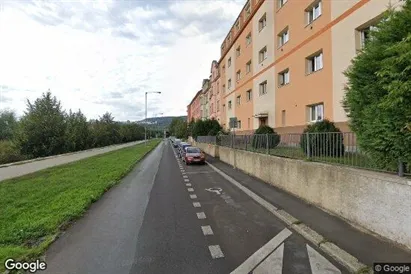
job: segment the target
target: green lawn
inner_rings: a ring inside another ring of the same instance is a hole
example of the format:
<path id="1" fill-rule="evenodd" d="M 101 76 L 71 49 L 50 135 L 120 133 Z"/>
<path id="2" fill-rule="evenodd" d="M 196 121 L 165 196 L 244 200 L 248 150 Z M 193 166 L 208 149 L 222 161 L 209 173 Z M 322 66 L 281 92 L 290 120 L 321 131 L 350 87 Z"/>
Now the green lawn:
<path id="1" fill-rule="evenodd" d="M 4 260 L 9 257 L 26 259 L 40 256 L 52 241 L 56 235 L 72 221 L 82 216 L 89 206 L 103 195 L 108 189 L 114 185 L 131 170 L 140 159 L 159 144 L 160 140 L 151 140 L 147 146 L 141 144 L 96 156 L 62 166 L 51 168 L 21 177 L 0 182 L 0 274 L 4 269 Z"/>

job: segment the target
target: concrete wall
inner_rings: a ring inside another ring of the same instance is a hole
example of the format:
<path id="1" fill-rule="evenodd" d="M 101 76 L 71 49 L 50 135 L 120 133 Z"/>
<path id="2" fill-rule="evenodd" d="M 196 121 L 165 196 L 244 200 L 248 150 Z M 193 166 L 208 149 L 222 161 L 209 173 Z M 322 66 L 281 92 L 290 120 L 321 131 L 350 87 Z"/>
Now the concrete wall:
<path id="1" fill-rule="evenodd" d="M 411 198 L 411 181 L 397 176 L 351 168 L 277 157 L 240 150 L 235 150 L 225 147 L 219 147 L 219 156 L 222 161 L 232 165 L 245 172 L 301 198 L 356 225 L 364 228 L 401 245 L 411 248 Z"/>
<path id="2" fill-rule="evenodd" d="M 191 142 L 192 145 L 197 147 L 204 151 L 207 154 L 213 157 L 219 157 L 219 146 L 217 146 L 209 144 L 195 142 Z"/>

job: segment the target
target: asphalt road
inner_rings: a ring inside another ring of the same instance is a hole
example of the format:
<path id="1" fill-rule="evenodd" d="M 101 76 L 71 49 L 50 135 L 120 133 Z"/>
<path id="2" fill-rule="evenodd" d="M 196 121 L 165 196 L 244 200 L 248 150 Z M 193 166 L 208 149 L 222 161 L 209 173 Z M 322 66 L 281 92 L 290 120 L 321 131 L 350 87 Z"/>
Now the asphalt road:
<path id="1" fill-rule="evenodd" d="M 173 147 L 167 142 L 163 142 L 150 154 L 117 186 L 111 190 L 89 210 L 85 217 L 70 227 L 66 233 L 53 244 L 46 254 L 47 273 L 183 273 L 284 273 L 348 273 L 345 269 L 293 231 L 287 229 L 285 224 L 236 187 L 206 165 L 194 166 L 186 166 L 177 159 Z"/>
<path id="2" fill-rule="evenodd" d="M 112 151 L 131 146 L 144 142 L 145 141 L 139 141 L 118 145 L 116 145 L 82 151 L 70 154 L 65 154 L 53 156 L 49 158 L 45 159 L 37 160 L 32 162 L 21 164 L 7 166 L 7 165 L 0 166 L 0 181 L 13 178 L 18 177 L 25 175 L 44 169 L 51 167 L 65 164 L 83 159 Z"/>

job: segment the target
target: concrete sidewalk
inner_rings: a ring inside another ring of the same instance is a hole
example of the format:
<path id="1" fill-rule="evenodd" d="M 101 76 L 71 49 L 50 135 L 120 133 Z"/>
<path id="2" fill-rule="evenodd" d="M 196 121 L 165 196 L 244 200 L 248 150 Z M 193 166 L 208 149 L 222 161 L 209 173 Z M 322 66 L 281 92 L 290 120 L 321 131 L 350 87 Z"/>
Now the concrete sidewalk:
<path id="1" fill-rule="evenodd" d="M 61 165 L 73 162 L 90 157 L 106 153 L 112 151 L 136 145 L 145 142 L 143 141 L 137 141 L 124 144 L 116 145 L 76 152 L 35 159 L 22 162 L 12 163 L 0 166 L 0 182 L 4 180 L 22 176 L 42 170 L 47 168 Z"/>
<path id="2" fill-rule="evenodd" d="M 324 237 L 325 241 L 333 243 L 353 256 L 366 265 L 371 266 L 377 262 L 411 262 L 411 252 L 402 249 L 376 236 L 361 231 L 339 218 L 329 214 L 318 208 L 282 190 L 251 176 L 246 174 L 219 160 L 208 155 L 207 160 L 208 162 L 256 194 L 279 209 L 282 209 Z"/>

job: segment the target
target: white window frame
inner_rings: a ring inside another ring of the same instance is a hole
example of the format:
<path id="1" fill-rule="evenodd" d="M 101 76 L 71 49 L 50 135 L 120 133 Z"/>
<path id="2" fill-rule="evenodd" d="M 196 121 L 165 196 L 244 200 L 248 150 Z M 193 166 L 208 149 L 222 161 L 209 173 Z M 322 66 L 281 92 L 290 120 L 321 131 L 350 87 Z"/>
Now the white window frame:
<path id="1" fill-rule="evenodd" d="M 236 74 L 236 78 L 237 82 L 241 79 L 241 70 L 238 70 Z"/>
<path id="2" fill-rule="evenodd" d="M 307 59 L 308 61 L 307 65 L 308 65 L 307 69 L 308 69 L 307 73 L 310 74 L 318 71 L 322 69 L 323 69 L 323 53 L 322 51 Z"/>
<path id="3" fill-rule="evenodd" d="M 259 31 L 260 32 L 265 28 L 267 24 L 267 19 L 266 14 L 265 12 L 261 18 L 260 18 L 258 23 Z"/>
<path id="4" fill-rule="evenodd" d="M 241 105 L 241 95 L 238 95 L 236 98 L 236 103 L 238 106 Z"/>
<path id="5" fill-rule="evenodd" d="M 317 104 L 309 106 L 309 122 L 315 122 L 322 121 L 324 118 L 324 104 L 322 103 L 318 104 Z"/>
<path id="6" fill-rule="evenodd" d="M 281 32 L 278 36 L 278 45 L 279 49 L 281 47 L 289 41 L 289 28 L 287 27 L 286 29 Z"/>
<path id="7" fill-rule="evenodd" d="M 245 7 L 245 18 L 248 18 L 251 14 L 251 6 L 250 1 L 248 1 Z"/>
<path id="8" fill-rule="evenodd" d="M 261 63 L 265 60 L 267 59 L 268 53 L 267 46 L 263 47 L 259 52 L 259 63 Z"/>
<path id="9" fill-rule="evenodd" d="M 284 6 L 288 1 L 289 0 L 278 0 L 278 8 L 280 8 Z"/>
<path id="10" fill-rule="evenodd" d="M 235 24 L 236 31 L 239 31 L 240 29 L 240 20 L 238 19 Z"/>
<path id="11" fill-rule="evenodd" d="M 231 61 L 232 63 L 231 57 L 230 57 L 227 62 L 228 63 L 228 67 L 231 67 Z"/>
<path id="12" fill-rule="evenodd" d="M 228 109 L 230 110 L 232 107 L 232 103 L 230 99 L 228 102 Z"/>
<path id="13" fill-rule="evenodd" d="M 251 90 L 247 90 L 246 93 L 246 100 L 247 102 L 252 100 L 252 90 L 250 89 Z"/>
<path id="14" fill-rule="evenodd" d="M 307 20 L 307 24 L 310 24 L 320 17 L 322 14 L 322 1 L 318 1 L 307 9 L 306 12 Z"/>
<path id="15" fill-rule="evenodd" d="M 264 81 L 260 83 L 259 86 L 259 95 L 261 96 L 267 94 L 267 81 Z"/>
<path id="16" fill-rule="evenodd" d="M 246 65 L 246 74 L 250 73 L 251 71 L 251 64 L 252 64 L 251 60 L 247 62 Z"/>
<path id="17" fill-rule="evenodd" d="M 279 79 L 278 77 L 279 85 L 279 86 L 283 86 L 289 84 L 290 82 L 290 73 L 289 69 L 287 69 L 279 73 Z"/>
<path id="18" fill-rule="evenodd" d="M 362 50 L 365 46 L 365 44 L 370 38 L 371 37 L 366 38 L 366 34 L 367 32 L 369 36 L 370 35 L 369 33 L 378 29 L 376 26 L 371 25 L 367 27 L 360 30 L 360 45 Z"/>
<path id="19" fill-rule="evenodd" d="M 236 57 L 238 58 L 241 54 L 241 46 L 238 46 L 236 50 Z"/>
<path id="20" fill-rule="evenodd" d="M 241 120 L 238 120 L 237 123 L 237 128 L 240 129 L 241 129 L 242 124 L 241 126 Z"/>
<path id="21" fill-rule="evenodd" d="M 228 79 L 228 84 L 227 85 L 228 89 L 231 89 L 231 79 L 232 78 Z"/>
<path id="22" fill-rule="evenodd" d="M 251 44 L 252 40 L 252 37 L 250 32 L 246 37 L 246 44 L 247 46 Z"/>

